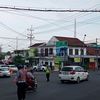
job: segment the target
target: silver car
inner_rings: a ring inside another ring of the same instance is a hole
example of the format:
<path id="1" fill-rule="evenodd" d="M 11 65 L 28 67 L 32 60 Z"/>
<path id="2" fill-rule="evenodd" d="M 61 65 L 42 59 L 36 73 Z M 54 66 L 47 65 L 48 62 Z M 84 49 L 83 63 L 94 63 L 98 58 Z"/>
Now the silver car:
<path id="1" fill-rule="evenodd" d="M 10 77 L 11 76 L 10 72 L 9 67 L 0 67 L 0 77 Z"/>
<path id="2" fill-rule="evenodd" d="M 88 80 L 89 73 L 85 70 L 84 69 L 83 67 L 79 66 L 64 66 L 61 70 L 59 74 L 60 81 L 63 83 L 65 81 L 76 81 L 78 83 L 82 80 Z"/>

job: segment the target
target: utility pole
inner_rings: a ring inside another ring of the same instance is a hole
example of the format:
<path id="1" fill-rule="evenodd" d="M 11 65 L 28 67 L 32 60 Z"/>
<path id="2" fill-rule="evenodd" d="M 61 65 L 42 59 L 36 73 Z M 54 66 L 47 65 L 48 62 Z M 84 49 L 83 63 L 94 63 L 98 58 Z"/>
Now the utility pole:
<path id="1" fill-rule="evenodd" d="M 74 21 L 74 38 L 76 38 L 76 18 Z"/>
<path id="2" fill-rule="evenodd" d="M 2 44 L 0 44 L 0 54 L 2 51 Z"/>
<path id="3" fill-rule="evenodd" d="M 96 37 L 96 66 L 98 69 L 98 39 Z"/>
<path id="4" fill-rule="evenodd" d="M 31 28 L 26 30 L 30 31 L 30 34 L 28 34 L 28 37 L 30 41 L 30 46 L 32 46 L 32 39 L 34 38 L 33 33 L 34 29 L 33 31 L 33 28 L 31 24 Z"/>
<path id="5" fill-rule="evenodd" d="M 18 50 L 18 38 L 16 36 L 16 50 Z"/>
<path id="6" fill-rule="evenodd" d="M 84 59 L 85 61 L 84 56 L 84 50 L 85 52 L 84 47 L 85 47 L 83 43 L 83 45 L 82 49 L 83 47 L 83 55 L 82 64 L 85 68 L 87 66 L 83 65 L 85 64 Z M 84 34 L 83 42 L 84 43 L 85 42 L 86 34 Z"/>

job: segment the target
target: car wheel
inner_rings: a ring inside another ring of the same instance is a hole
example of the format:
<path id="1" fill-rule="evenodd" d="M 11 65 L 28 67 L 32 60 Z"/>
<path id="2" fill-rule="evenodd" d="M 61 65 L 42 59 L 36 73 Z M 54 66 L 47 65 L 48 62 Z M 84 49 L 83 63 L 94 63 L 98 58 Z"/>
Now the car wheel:
<path id="1" fill-rule="evenodd" d="M 62 84 L 63 82 L 64 84 L 64 80 L 60 80 Z"/>
<path id="2" fill-rule="evenodd" d="M 42 70 L 43 71 L 45 71 L 43 67 Z"/>
<path id="3" fill-rule="evenodd" d="M 86 81 L 90 80 L 89 79 L 89 75 L 87 75 Z"/>
<path id="4" fill-rule="evenodd" d="M 77 81 L 78 85 L 80 82 L 80 78 L 78 76 Z"/>
<path id="5" fill-rule="evenodd" d="M 34 68 L 35 71 L 38 71 L 36 70 L 38 69 Z"/>

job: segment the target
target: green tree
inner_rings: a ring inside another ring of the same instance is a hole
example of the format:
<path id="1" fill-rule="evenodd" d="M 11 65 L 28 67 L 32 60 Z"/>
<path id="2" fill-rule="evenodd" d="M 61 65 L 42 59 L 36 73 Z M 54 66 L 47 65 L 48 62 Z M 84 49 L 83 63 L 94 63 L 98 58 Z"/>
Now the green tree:
<path id="1" fill-rule="evenodd" d="M 35 57 L 38 56 L 38 49 L 34 49 L 34 51 L 33 52 Z"/>
<path id="2" fill-rule="evenodd" d="M 5 53 L 0 53 L 0 60 L 4 59 L 5 57 Z"/>
<path id="3" fill-rule="evenodd" d="M 25 62 L 24 57 L 23 57 L 19 55 L 18 55 L 14 57 L 13 60 L 14 64 L 17 65 L 21 64 L 25 64 Z"/>

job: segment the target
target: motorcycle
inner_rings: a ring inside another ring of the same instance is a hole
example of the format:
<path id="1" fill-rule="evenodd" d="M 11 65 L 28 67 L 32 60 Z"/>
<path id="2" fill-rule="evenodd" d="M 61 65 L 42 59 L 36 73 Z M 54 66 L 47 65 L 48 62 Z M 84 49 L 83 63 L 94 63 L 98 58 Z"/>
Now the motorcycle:
<path id="1" fill-rule="evenodd" d="M 26 91 L 34 90 L 32 91 L 36 90 L 37 86 L 37 80 L 34 76 L 34 78 L 29 78 L 26 83 L 27 83 L 27 86 Z"/>

